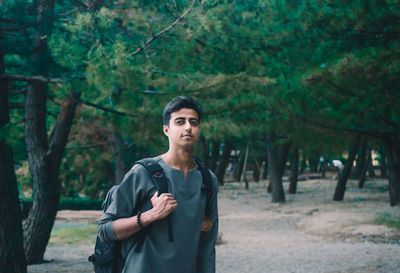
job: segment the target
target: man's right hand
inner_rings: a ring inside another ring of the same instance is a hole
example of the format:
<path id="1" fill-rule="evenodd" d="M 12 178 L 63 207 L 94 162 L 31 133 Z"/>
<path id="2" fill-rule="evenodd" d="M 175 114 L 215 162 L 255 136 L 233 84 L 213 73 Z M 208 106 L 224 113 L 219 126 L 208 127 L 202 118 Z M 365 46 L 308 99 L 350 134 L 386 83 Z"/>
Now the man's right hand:
<path id="1" fill-rule="evenodd" d="M 153 222 L 164 218 L 170 214 L 178 206 L 177 202 L 170 193 L 165 193 L 158 196 L 158 192 L 156 192 L 151 199 L 153 207 L 152 209 L 143 212 L 140 217 L 140 221 L 143 227 L 146 227 Z M 133 217 L 123 218 L 117 219 L 114 223 L 113 228 L 115 236 L 117 240 L 122 240 L 127 238 L 140 230 L 137 224 L 137 216 L 131 216 Z"/>
<path id="2" fill-rule="evenodd" d="M 159 220 L 164 218 L 168 216 L 173 210 L 175 210 L 178 204 L 171 193 L 164 193 L 159 196 L 158 195 L 158 191 L 152 196 L 151 200 L 153 207 L 151 210 L 155 218 L 155 220 Z"/>

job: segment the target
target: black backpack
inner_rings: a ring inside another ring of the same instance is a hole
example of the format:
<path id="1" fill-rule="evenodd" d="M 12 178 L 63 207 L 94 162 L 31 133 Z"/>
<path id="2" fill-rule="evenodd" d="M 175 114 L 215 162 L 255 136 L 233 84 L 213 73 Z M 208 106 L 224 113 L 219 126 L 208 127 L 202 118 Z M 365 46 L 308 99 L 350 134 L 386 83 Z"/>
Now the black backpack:
<path id="1" fill-rule="evenodd" d="M 122 241 L 104 242 L 97 236 L 95 246 L 95 253 L 88 257 L 88 260 L 93 263 L 95 273 L 118 273 L 122 272 L 125 262 L 122 257 L 121 250 Z M 154 159 L 144 159 L 136 162 L 135 164 L 139 164 L 146 168 L 157 188 L 159 195 L 168 192 L 168 182 L 165 176 L 164 171 L 160 165 Z M 204 190 L 207 194 L 206 208 L 205 215 L 209 216 L 211 211 L 210 200 L 212 189 L 212 177 L 206 165 L 198 160 L 194 160 L 199 167 L 203 178 Z M 147 230 L 143 230 L 136 233 L 135 234 L 137 242 L 134 250 L 139 253 L 143 245 Z M 105 212 L 112 201 L 112 195 L 118 186 L 113 186 L 107 194 L 102 206 L 103 213 Z M 172 223 L 170 217 L 167 217 L 168 225 L 168 229 L 169 241 L 173 242 Z"/>

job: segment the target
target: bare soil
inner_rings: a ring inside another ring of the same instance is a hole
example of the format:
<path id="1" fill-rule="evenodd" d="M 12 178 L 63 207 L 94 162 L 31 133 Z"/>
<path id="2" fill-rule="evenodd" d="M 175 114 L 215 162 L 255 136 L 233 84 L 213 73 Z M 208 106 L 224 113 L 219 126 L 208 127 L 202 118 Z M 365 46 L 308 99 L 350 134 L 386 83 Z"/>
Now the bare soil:
<path id="1" fill-rule="evenodd" d="M 387 182 L 382 180 L 367 180 L 364 189 L 358 189 L 355 181 L 349 181 L 344 201 L 340 202 L 331 201 L 336 183 L 333 179 L 316 179 L 299 182 L 297 195 L 286 195 L 286 204 L 271 204 L 271 197 L 266 191 L 266 181 L 250 184 L 250 190 L 246 191 L 237 183 L 229 183 L 220 188 L 219 199 L 220 238 L 217 247 L 217 273 L 244 272 L 260 273 L 265 272 L 325 272 L 329 273 L 348 272 L 400 272 L 400 231 L 383 225 L 377 225 L 375 219 L 380 215 L 385 214 L 400 217 L 400 207 L 390 207 L 387 190 Z M 93 251 L 93 245 L 75 245 L 71 246 L 49 246 L 44 257 L 52 262 L 28 266 L 28 272 L 94 272 L 87 258 Z M 59 211 L 55 225 L 67 222 L 92 222 L 100 217 L 101 211 Z"/>

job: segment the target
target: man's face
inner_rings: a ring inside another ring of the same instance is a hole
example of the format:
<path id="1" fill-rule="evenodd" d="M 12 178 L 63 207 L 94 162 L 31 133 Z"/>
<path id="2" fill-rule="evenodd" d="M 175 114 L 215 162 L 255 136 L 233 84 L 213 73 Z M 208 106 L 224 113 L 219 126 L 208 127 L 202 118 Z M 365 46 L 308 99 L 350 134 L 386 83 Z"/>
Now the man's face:
<path id="1" fill-rule="evenodd" d="M 171 118 L 169 122 L 169 126 L 163 126 L 164 133 L 168 136 L 171 147 L 171 145 L 184 148 L 193 148 L 199 137 L 199 121 L 197 112 L 194 109 L 183 108 L 171 114 Z"/>

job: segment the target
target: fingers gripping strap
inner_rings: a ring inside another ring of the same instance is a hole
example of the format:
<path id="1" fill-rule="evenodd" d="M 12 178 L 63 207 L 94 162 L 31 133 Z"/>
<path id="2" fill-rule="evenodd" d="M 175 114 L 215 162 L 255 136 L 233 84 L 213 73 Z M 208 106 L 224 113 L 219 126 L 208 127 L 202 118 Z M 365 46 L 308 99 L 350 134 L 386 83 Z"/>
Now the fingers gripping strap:
<path id="1" fill-rule="evenodd" d="M 136 162 L 135 164 L 139 164 L 143 166 L 148 172 L 151 177 L 152 181 L 155 183 L 159 196 L 163 193 L 167 193 L 169 192 L 168 187 L 168 181 L 166 177 L 165 176 L 163 168 L 154 160 L 152 159 L 143 159 L 141 160 Z M 173 237 L 172 224 L 171 217 L 169 216 L 171 215 L 167 216 L 168 232 L 169 241 L 172 242 L 174 241 Z M 142 238 L 145 236 L 142 236 L 141 241 L 139 241 L 136 249 L 140 251 L 141 248 L 143 244 L 144 239 Z"/>

